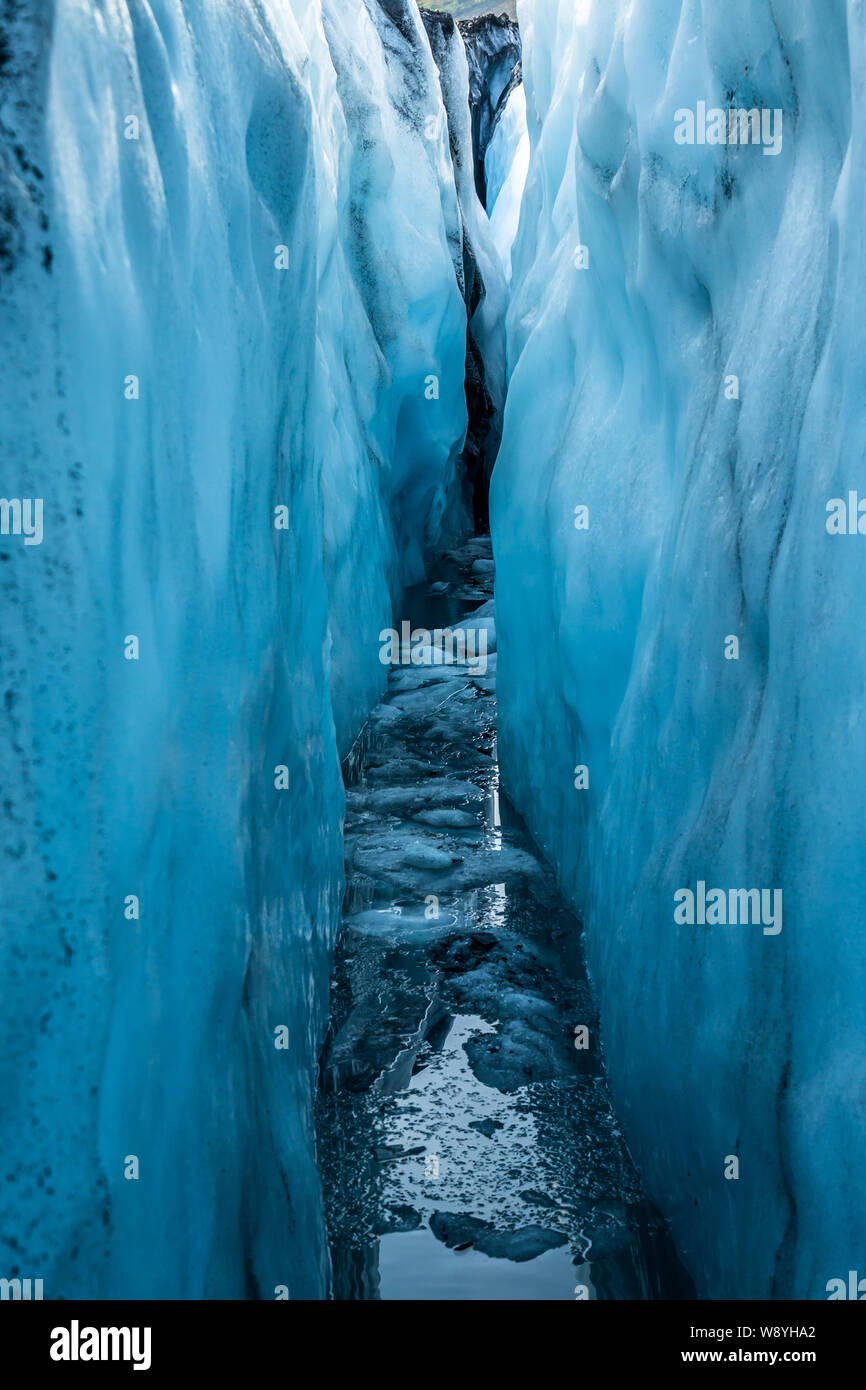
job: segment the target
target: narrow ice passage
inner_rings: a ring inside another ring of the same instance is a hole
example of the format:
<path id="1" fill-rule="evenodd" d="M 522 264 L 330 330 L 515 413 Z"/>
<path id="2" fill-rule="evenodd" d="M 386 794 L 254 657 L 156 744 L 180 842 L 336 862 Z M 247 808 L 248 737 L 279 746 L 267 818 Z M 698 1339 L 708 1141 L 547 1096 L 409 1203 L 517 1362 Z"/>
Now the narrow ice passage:
<path id="1" fill-rule="evenodd" d="M 690 1292 L 662 1224 L 646 1200 L 613 1113 L 600 1058 L 596 1014 L 582 965 L 579 928 L 500 787 L 496 747 L 496 653 L 490 538 L 478 537 L 447 556 L 432 580 L 409 593 L 403 606 L 414 632 L 477 626 L 488 635 L 486 659 L 448 665 L 398 665 L 347 769 L 346 905 L 333 980 L 331 1025 L 321 1064 L 317 1146 L 324 1183 L 334 1299 L 543 1299 L 676 1297 Z"/>
<path id="2" fill-rule="evenodd" d="M 434 12 L 411 0 L 45 0 L 0 11 L 0 510 L 2 878 L 0 882 L 0 1292 L 38 1278 L 46 1300 L 309 1299 L 440 1295 L 662 1295 L 682 1288 L 668 1230 L 700 1298 L 814 1299 L 865 1286 L 866 1046 L 864 592 L 866 3 L 780 4 L 775 0 L 508 0 L 508 16 L 462 0 Z M 486 670 L 382 663 L 379 632 L 390 623 L 431 628 L 469 616 L 491 640 Z M 784 900 L 784 929 L 679 918 L 680 894 Z"/>
<path id="3" fill-rule="evenodd" d="M 579 924 L 558 894 L 554 878 L 501 790 L 497 753 L 496 650 L 491 539 L 481 533 L 447 555 L 401 599 L 400 648 L 392 652 L 389 685 L 346 760 L 345 908 L 332 978 L 330 1023 L 319 1067 L 316 1150 L 323 1182 L 333 1298 L 340 1300 L 663 1298 L 690 1294 L 691 1287 L 631 1162 L 608 1095 L 597 1017 L 583 965 Z M 469 68 L 469 103 L 453 22 L 425 12 L 424 20 L 442 78 L 468 243 L 482 258 L 467 307 L 479 299 L 475 321 L 485 360 L 467 354 L 466 383 L 469 429 L 464 465 L 477 453 L 474 513 L 483 530 L 489 469 L 498 439 L 491 443 L 486 387 L 493 343 L 504 329 L 505 298 L 490 271 L 490 257 L 499 256 L 507 279 L 528 162 L 526 106 L 519 80 L 517 26 L 489 16 L 464 30 Z M 435 664 L 436 630 L 465 632 L 467 661 Z M 469 149 L 474 157 L 475 185 L 490 214 L 489 230 L 471 185 Z M 460 363 L 446 361 L 443 374 L 452 379 Z M 420 635 L 429 632 L 433 640 L 419 656 Z"/>

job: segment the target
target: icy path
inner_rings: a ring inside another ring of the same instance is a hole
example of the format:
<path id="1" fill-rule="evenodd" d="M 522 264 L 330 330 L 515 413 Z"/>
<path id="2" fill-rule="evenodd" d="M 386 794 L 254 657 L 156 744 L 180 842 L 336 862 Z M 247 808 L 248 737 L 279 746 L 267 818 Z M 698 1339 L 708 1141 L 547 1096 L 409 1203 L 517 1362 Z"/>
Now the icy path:
<path id="1" fill-rule="evenodd" d="M 498 790 L 494 651 L 483 675 L 460 666 L 403 667 L 393 670 L 387 697 L 372 715 L 363 749 L 350 770 L 346 830 L 347 890 L 343 930 L 332 983 L 332 1022 L 322 1061 L 318 1144 L 329 1220 L 335 1299 L 573 1299 L 578 1285 L 592 1298 L 670 1297 L 684 1290 L 665 1234 L 645 1199 L 618 1130 L 599 1059 L 596 1018 L 579 956 L 580 928 L 562 902 L 532 843 Z M 407 596 L 403 611 L 415 626 L 445 626 L 473 611 L 491 614 L 492 566 L 489 542 L 478 538 L 450 558 L 435 585 Z M 589 1027 L 589 1049 L 574 1047 L 575 1025 Z"/>

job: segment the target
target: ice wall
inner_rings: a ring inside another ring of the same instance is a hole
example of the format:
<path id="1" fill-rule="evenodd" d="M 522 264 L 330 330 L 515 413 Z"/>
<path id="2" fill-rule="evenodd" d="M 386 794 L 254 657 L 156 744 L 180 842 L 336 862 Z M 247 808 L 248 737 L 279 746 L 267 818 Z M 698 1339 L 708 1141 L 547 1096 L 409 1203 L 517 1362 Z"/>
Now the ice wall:
<path id="1" fill-rule="evenodd" d="M 465 471 L 472 484 L 474 521 L 481 527 L 487 527 L 490 477 L 500 443 L 505 392 L 505 278 L 488 217 L 477 196 L 473 172 L 473 127 L 475 108 L 467 52 L 458 26 L 450 15 L 424 10 L 422 14 L 439 73 L 460 210 L 462 234 L 460 279 L 469 319 L 466 347 L 465 383 L 469 419 L 463 457 Z"/>
<path id="2" fill-rule="evenodd" d="M 721 8 L 679 0 L 519 0 L 532 160 L 515 255 L 505 436 L 490 498 L 497 577 L 501 754 L 509 787 L 583 915 L 602 1012 L 604 1047 L 629 1142 L 653 1194 L 668 1214 L 702 1296 L 826 1298 L 828 1281 L 863 1267 L 866 1225 L 858 1181 L 866 1159 L 866 937 L 864 933 L 866 768 L 860 599 L 866 574 L 866 539 L 828 532 L 828 502 L 862 488 L 864 445 L 864 80 L 864 6 L 740 0 Z M 710 888 L 783 890 L 782 930 L 771 935 L 762 924 L 678 924 L 674 892 Z M 676 143 L 700 103 L 782 114 L 783 146 Z"/>
<path id="3" fill-rule="evenodd" d="M 476 189 L 481 202 L 489 208 L 486 186 L 485 163 L 486 152 L 511 90 L 520 79 L 521 38 L 518 25 L 505 13 L 487 13 L 477 17 L 460 21 L 460 29 L 467 52 Z"/>
<path id="4" fill-rule="evenodd" d="M 468 424 L 463 385 L 467 316 L 460 283 L 463 227 L 438 75 L 415 3 L 323 0 L 159 0 L 133 5 L 61 0 L 10 11 L 2 21 L 0 265 L 3 490 L 7 501 L 42 498 L 45 534 L 32 545 L 4 511 L 1 779 L 4 791 L 1 1276 L 43 1278 L 45 1296 L 226 1297 L 322 1296 L 327 1274 L 309 1100 L 342 883 L 340 760 L 384 680 L 377 637 L 403 584 L 421 576 L 426 551 L 465 530 L 468 515 L 458 462 Z"/>
<path id="5" fill-rule="evenodd" d="M 512 251 L 517 235 L 530 157 L 530 145 L 526 116 L 526 94 L 521 82 L 512 92 L 488 148 L 485 160 L 488 205 L 492 237 L 501 261 L 507 284 L 510 284 L 512 272 Z"/>

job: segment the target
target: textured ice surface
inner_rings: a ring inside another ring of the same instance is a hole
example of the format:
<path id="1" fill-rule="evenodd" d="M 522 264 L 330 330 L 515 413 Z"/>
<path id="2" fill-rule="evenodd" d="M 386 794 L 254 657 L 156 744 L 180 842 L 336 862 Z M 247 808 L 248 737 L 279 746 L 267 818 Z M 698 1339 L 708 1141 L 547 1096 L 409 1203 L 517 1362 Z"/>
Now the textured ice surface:
<path id="1" fill-rule="evenodd" d="M 377 722 L 347 797 L 347 904 L 334 978 L 331 1029 L 323 1057 L 319 1128 L 336 1298 L 497 1298 L 505 1287 L 525 1298 L 573 1299 L 575 1283 L 586 1283 L 592 1297 L 669 1296 L 684 1289 L 657 1216 L 648 1209 L 610 1104 L 599 1053 L 595 1014 L 580 962 L 578 925 L 559 898 L 523 827 L 498 794 L 494 691 L 475 688 L 469 697 L 475 716 L 452 700 L 439 712 L 425 705 Z M 456 561 L 463 575 L 489 554 L 484 542 L 465 547 Z M 589 1049 L 575 1048 L 573 1029 L 579 1019 L 592 1030 Z M 390 773 L 391 785 L 368 784 L 375 760 Z M 392 675 L 385 709 L 401 701 L 399 670 Z M 503 1277 L 502 1265 L 520 1265 L 520 1283 Z M 413 781 L 403 771 L 410 758 L 416 765 Z"/>
<path id="2" fill-rule="evenodd" d="M 503 12 L 489 14 L 460 24 L 468 61 L 470 102 L 472 114 L 472 138 L 475 168 L 475 180 L 479 199 L 487 208 L 491 205 L 486 184 L 486 153 L 512 89 L 520 79 L 520 34 L 517 24 Z"/>
<path id="3" fill-rule="evenodd" d="M 60 0 L 50 6 L 7 7 L 2 23 L 2 444 L 5 494 L 44 498 L 44 543 L 3 536 L 4 847 L 3 1199 L 1 1275 L 43 1277 L 46 1296 L 194 1297 L 322 1293 L 326 1261 L 308 1101 L 342 884 L 339 761 L 385 681 L 377 642 L 402 585 L 421 578 L 425 548 L 458 541 L 467 515 L 456 469 L 466 430 L 462 215 L 471 211 L 464 180 L 458 195 L 438 72 L 417 10 L 409 1 L 243 0 L 200 6 L 165 0 L 127 6 Z M 124 660 L 126 635 L 139 637 L 140 660 Z M 289 1026 L 289 1050 L 274 1048 L 277 1026 Z M 127 1155 L 139 1159 L 139 1180 L 124 1179 Z M 140 918 L 124 917 L 125 899 L 140 898 Z M 276 767 L 287 768 L 288 790 L 275 790 Z M 276 507 L 286 507 L 287 529 L 274 528 Z"/>
<path id="4" fill-rule="evenodd" d="M 463 459 L 473 483 L 473 514 L 479 526 L 486 522 L 489 479 L 500 441 L 505 387 L 505 281 L 484 208 L 478 198 L 473 173 L 473 122 L 470 116 L 470 99 L 474 102 L 475 90 L 470 88 L 470 68 L 458 27 L 450 16 L 424 11 L 424 20 L 439 73 L 461 217 L 462 238 L 458 271 L 470 318 L 466 346 L 466 392 L 470 418 Z M 508 67 L 507 52 L 498 61 Z"/>
<path id="5" fill-rule="evenodd" d="M 866 540 L 826 533 L 826 502 L 861 484 L 864 450 L 864 83 L 866 36 L 863 5 L 622 3 L 520 0 L 532 158 L 514 263 L 505 441 L 493 482 L 502 761 L 506 783 L 584 918 L 616 1101 L 637 1163 L 680 1238 L 703 1295 L 825 1297 L 826 1281 L 862 1264 L 866 1229 L 860 1186 L 866 1154 L 866 937 L 863 926 L 866 795 L 861 614 Z M 677 926 L 672 893 L 701 879 L 714 886 L 782 888 L 785 926 L 777 937 L 752 926 Z M 674 112 L 700 102 L 782 110 L 783 151 L 674 143 Z M 575 791 L 575 765 L 589 767 L 589 790 Z M 729 1154 L 739 1156 L 739 1181 L 722 1177 Z M 739 637 L 739 660 L 723 659 L 727 636 Z M 575 529 L 576 507 L 589 507 L 589 530 Z M 739 399 L 725 396 L 728 376 L 739 376 Z"/>
<path id="6" fill-rule="evenodd" d="M 529 166 L 530 144 L 526 121 L 526 95 L 522 83 L 513 90 L 488 148 L 486 159 L 488 209 L 492 237 L 502 261 L 507 283 L 511 281 L 512 267 L 511 262 L 512 248 L 517 235 L 523 196 Z"/>
<path id="7" fill-rule="evenodd" d="M 442 97 L 447 114 L 454 175 L 461 213 L 461 229 L 465 247 L 464 264 L 468 262 L 473 285 L 465 285 L 471 309 L 470 329 L 482 352 L 487 376 L 487 382 L 497 414 L 504 406 L 505 344 L 504 339 L 505 289 L 502 273 L 495 254 L 486 212 L 476 193 L 472 170 L 473 136 L 470 115 L 470 86 L 466 52 L 457 25 L 433 33 L 432 41 L 434 56 L 439 66 Z"/>

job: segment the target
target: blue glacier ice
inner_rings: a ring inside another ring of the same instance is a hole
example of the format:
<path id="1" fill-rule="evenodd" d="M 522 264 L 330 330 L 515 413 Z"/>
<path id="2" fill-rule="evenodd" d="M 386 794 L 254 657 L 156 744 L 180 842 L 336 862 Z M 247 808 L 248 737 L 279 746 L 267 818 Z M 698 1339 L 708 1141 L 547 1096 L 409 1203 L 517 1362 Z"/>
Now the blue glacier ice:
<path id="1" fill-rule="evenodd" d="M 478 199 L 473 171 L 473 130 L 471 116 L 470 71 L 466 49 L 457 24 L 448 16 L 424 11 L 424 19 L 440 78 L 460 212 L 461 239 L 457 245 L 463 260 L 457 271 L 469 315 L 465 369 L 466 396 L 472 403 L 472 418 L 464 452 L 467 471 L 474 476 L 473 508 L 476 521 L 485 520 L 490 473 L 498 450 L 505 396 L 505 308 L 506 286 L 502 262 L 484 209 Z M 503 63 L 508 63 L 510 50 L 507 45 L 493 64 L 494 81 Z"/>
<path id="2" fill-rule="evenodd" d="M 238 0 L 206 7 L 165 0 L 130 7 L 57 0 L 43 7 L 17 7 L 3 18 L 2 429 L 5 493 L 44 500 L 43 544 L 3 535 L 3 594 L 4 980 L 2 1276 L 43 1277 L 46 1297 L 321 1296 L 328 1285 L 319 1180 L 312 1148 L 311 1095 L 343 883 L 341 760 L 386 682 L 377 640 L 405 586 L 422 578 L 427 555 L 465 535 L 472 522 L 461 456 L 466 436 L 464 254 L 470 237 L 477 264 L 490 266 L 490 294 L 505 292 L 488 228 L 455 155 L 465 134 L 450 132 L 439 72 L 414 0 Z M 471 309 L 501 405 L 503 359 L 480 280 Z"/>
<path id="3" fill-rule="evenodd" d="M 866 14 L 862 0 L 518 0 L 519 33 L 507 20 L 432 14 L 412 0 L 96 0 L 6 6 L 0 16 L 0 784 L 3 787 L 0 1278 L 42 1278 L 46 1298 L 326 1298 L 332 1289 L 313 1095 L 349 861 L 346 938 L 372 1033 L 386 1056 L 389 997 L 419 1012 L 418 1037 L 461 1009 L 464 1020 L 415 1089 L 424 1121 L 403 1113 L 414 1053 L 394 1069 L 400 1135 L 460 1134 L 462 1090 L 489 1111 L 458 1154 L 450 1201 L 522 1108 L 519 1058 L 554 1079 L 575 1069 L 553 939 L 584 930 L 614 1104 L 555 1111 L 541 1146 L 489 1187 L 482 1214 L 425 1208 L 416 1272 L 475 1239 L 504 1261 L 537 1250 L 535 1152 L 594 1182 L 598 1134 L 611 1140 L 606 1181 L 643 1211 L 646 1192 L 669 1220 L 700 1297 L 825 1297 L 830 1280 L 866 1273 L 866 735 L 859 631 L 866 355 L 862 347 Z M 395 670 L 380 660 L 380 635 L 422 591 L 432 559 L 447 551 L 460 579 L 424 602 L 457 605 L 488 642 L 485 672 Z M 525 918 L 551 955 L 542 972 L 519 942 L 440 979 L 481 901 L 493 919 Z M 780 893 L 785 909 L 749 923 L 717 920 Z M 39 498 L 39 542 L 13 526 L 14 506 Z M 501 1241 L 495 1205 L 511 1199 L 520 1255 Z M 593 1232 L 598 1253 L 627 1229 L 619 1210 Z M 440 920 L 425 912 L 428 878 L 451 898 Z M 352 1080 L 358 1029 L 331 1050 Z M 498 812 L 503 784 L 536 841 Z M 735 144 L 707 113 L 741 109 Z M 383 1288 L 400 1286 L 399 1260 L 383 1252 Z M 367 769 L 346 797 L 340 765 Z M 463 544 L 488 517 L 496 566 L 482 537 Z M 387 976 L 391 950 L 417 972 Z M 569 910 L 559 905 L 543 855 L 555 870 Z"/>
<path id="4" fill-rule="evenodd" d="M 512 92 L 487 150 L 485 161 L 489 217 L 491 234 L 502 263 L 506 281 L 510 284 L 512 272 L 512 250 L 516 240 L 530 157 L 530 144 L 526 118 L 526 94 L 521 82 Z"/>
<path id="5" fill-rule="evenodd" d="M 616 1104 L 641 1175 L 669 1218 L 702 1296 L 825 1298 L 828 1281 L 863 1267 L 866 1225 L 860 1185 L 866 1154 L 866 933 L 864 656 L 860 617 L 866 562 L 861 536 L 829 533 L 827 503 L 863 489 L 864 129 L 866 13 L 855 1 L 816 5 L 749 0 L 708 7 L 689 0 L 518 0 L 531 161 L 517 240 L 508 327 L 509 389 L 502 451 L 493 478 L 491 513 L 496 567 L 501 756 L 506 784 L 583 918 Z M 709 888 L 783 890 L 783 930 L 768 935 L 761 925 L 683 925 L 674 920 L 674 893 Z M 759 144 L 677 143 L 677 113 L 703 104 L 781 113 L 782 149 L 768 155 Z"/>

